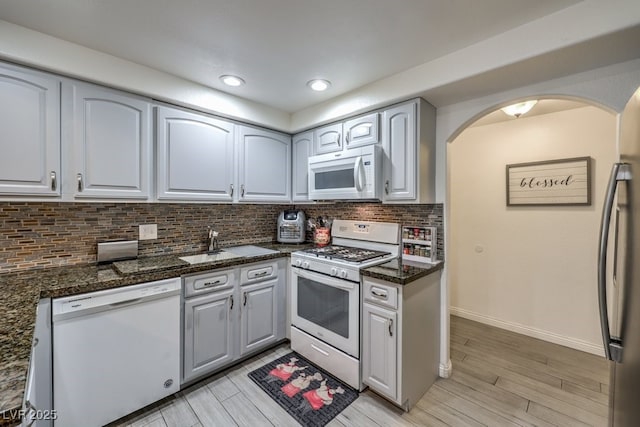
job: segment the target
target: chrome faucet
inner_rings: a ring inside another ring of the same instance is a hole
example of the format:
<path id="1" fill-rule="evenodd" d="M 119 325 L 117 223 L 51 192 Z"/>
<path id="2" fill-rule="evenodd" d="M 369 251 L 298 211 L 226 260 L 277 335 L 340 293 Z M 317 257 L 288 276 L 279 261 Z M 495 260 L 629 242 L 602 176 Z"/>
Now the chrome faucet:
<path id="1" fill-rule="evenodd" d="M 215 231 L 210 227 L 208 227 L 208 240 L 209 242 L 208 249 L 209 254 L 218 250 L 218 241 L 217 237 L 219 233 Z"/>

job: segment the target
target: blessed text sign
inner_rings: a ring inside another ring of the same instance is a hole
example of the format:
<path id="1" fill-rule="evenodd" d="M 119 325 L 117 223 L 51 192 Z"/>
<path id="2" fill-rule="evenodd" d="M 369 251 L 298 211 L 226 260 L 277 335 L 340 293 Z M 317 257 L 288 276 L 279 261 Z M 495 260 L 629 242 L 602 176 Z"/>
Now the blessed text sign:
<path id="1" fill-rule="evenodd" d="M 528 163 L 506 165 L 507 187 L 507 205 L 591 205 L 591 157 L 581 157 Z"/>

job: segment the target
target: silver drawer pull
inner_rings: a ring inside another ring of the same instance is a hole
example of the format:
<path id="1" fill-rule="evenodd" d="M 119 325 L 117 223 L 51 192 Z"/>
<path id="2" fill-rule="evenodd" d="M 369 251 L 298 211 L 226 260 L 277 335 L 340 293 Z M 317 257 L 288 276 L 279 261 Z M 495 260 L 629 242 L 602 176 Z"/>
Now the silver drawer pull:
<path id="1" fill-rule="evenodd" d="M 385 299 L 389 298 L 388 297 L 387 293 L 383 291 L 384 292 L 379 292 L 373 289 L 372 288 L 371 292 L 374 296 Z"/>
<path id="2" fill-rule="evenodd" d="M 222 280 L 220 279 L 217 280 L 213 282 L 206 282 L 205 281 L 204 286 L 213 286 L 221 284 L 223 284 Z"/>
<path id="3" fill-rule="evenodd" d="M 270 273 L 266 270 L 258 273 L 256 273 L 254 275 L 254 277 L 261 277 L 266 275 Z"/>
<path id="4" fill-rule="evenodd" d="M 328 357 L 329 355 L 329 353 L 319 348 L 313 344 L 310 344 L 311 347 L 318 352 Z"/>

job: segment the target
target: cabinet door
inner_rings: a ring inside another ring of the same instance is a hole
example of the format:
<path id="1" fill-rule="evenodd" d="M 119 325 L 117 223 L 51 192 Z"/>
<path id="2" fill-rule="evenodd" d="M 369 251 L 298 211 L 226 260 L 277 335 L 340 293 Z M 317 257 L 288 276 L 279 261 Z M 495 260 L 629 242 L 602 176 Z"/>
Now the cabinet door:
<path id="1" fill-rule="evenodd" d="M 234 298 L 234 288 L 221 292 L 187 300 L 184 306 L 184 369 L 183 373 L 184 381 L 190 380 L 212 371 L 229 363 L 235 358 L 234 345 L 234 338 L 237 333 L 234 329 L 233 313 L 236 309 Z"/>
<path id="2" fill-rule="evenodd" d="M 348 120 L 344 122 L 343 126 L 345 142 L 345 146 L 349 148 L 357 147 L 379 143 L 379 113 L 373 113 L 367 115 Z"/>
<path id="3" fill-rule="evenodd" d="M 415 200 L 417 196 L 416 190 L 417 186 L 416 178 L 417 166 L 417 133 L 416 124 L 417 104 L 413 102 L 383 111 L 382 127 L 383 131 L 382 139 L 385 158 L 383 172 L 384 186 L 383 201 L 408 200 Z"/>
<path id="4" fill-rule="evenodd" d="M 235 127 L 232 123 L 206 116 L 165 107 L 156 107 L 157 143 L 157 189 L 158 199 L 232 201 L 234 192 L 234 131 Z"/>
<path id="5" fill-rule="evenodd" d="M 19 67 L 0 66 L 0 127 L 2 134 L 0 138 L 0 194 L 56 196 L 60 194 L 60 80 L 44 74 L 22 71 Z"/>
<path id="6" fill-rule="evenodd" d="M 342 150 L 342 123 L 338 123 L 321 127 L 314 131 L 314 141 L 313 154 L 315 155 L 338 151 Z"/>
<path id="7" fill-rule="evenodd" d="M 239 202 L 250 202 L 263 201 L 270 202 L 290 202 L 291 198 L 291 137 L 282 134 L 246 126 L 240 126 L 239 149 L 240 160 L 239 165 Z"/>
<path id="8" fill-rule="evenodd" d="M 363 351 L 362 358 L 363 382 L 373 389 L 395 401 L 397 397 L 397 313 L 367 303 L 363 303 Z"/>
<path id="9" fill-rule="evenodd" d="M 70 183 L 76 198 L 88 197 L 109 198 L 128 198 L 147 199 L 149 195 L 151 164 L 151 105 L 149 100 L 97 86 L 77 82 L 69 83 L 64 82 L 63 87 L 63 123 L 67 123 L 69 129 L 63 129 L 64 140 L 71 144 L 73 156 L 69 170 Z"/>
<path id="10" fill-rule="evenodd" d="M 278 279 L 277 278 L 252 285 L 247 285 L 241 286 L 240 292 L 241 304 L 241 334 L 240 355 L 244 355 L 248 353 L 266 346 L 277 341 L 278 337 L 278 320 L 277 289 Z"/>
<path id="11" fill-rule="evenodd" d="M 292 197 L 294 202 L 303 201 L 308 201 L 308 194 L 309 190 L 308 181 L 308 159 L 311 154 L 313 139 L 313 132 L 306 132 L 293 136 L 292 151 L 293 164 L 292 162 L 293 192 Z"/>

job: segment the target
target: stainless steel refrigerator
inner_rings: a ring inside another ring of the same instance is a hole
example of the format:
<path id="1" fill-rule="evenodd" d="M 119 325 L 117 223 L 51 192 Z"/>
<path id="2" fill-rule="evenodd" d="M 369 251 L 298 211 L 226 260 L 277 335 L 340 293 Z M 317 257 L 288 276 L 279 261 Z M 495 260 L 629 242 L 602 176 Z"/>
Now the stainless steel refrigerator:
<path id="1" fill-rule="evenodd" d="M 640 89 L 637 90 L 626 106 L 620 121 L 620 162 L 613 165 L 604 205 L 600 234 L 598 273 L 598 286 L 601 326 L 606 357 L 611 361 L 610 410 L 609 425 L 617 427 L 635 427 L 640 425 Z M 607 278 L 610 274 L 614 279 L 607 284 Z"/>

